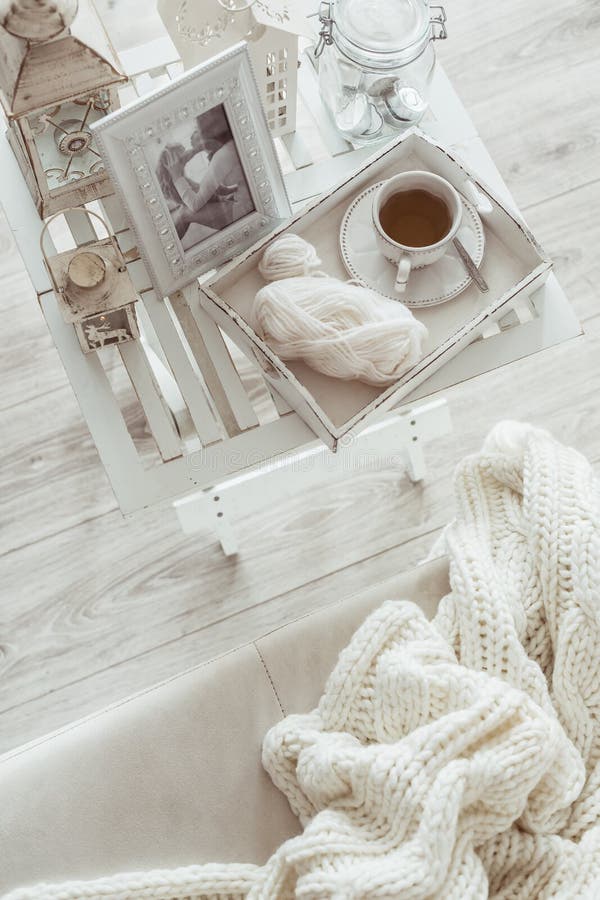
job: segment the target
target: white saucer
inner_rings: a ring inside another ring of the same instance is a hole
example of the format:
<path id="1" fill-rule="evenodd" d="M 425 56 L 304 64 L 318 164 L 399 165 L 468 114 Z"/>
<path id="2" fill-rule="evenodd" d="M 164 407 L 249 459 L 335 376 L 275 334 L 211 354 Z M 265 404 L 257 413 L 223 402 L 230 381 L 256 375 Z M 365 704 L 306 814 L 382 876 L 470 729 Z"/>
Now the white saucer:
<path id="1" fill-rule="evenodd" d="M 390 299 L 400 301 L 409 307 L 424 307 L 436 305 L 452 299 L 468 287 L 472 280 L 466 272 L 455 248 L 451 246 L 443 257 L 435 263 L 411 272 L 406 293 L 400 294 L 394 290 L 396 267 L 381 254 L 377 247 L 372 221 L 372 204 L 373 194 L 381 182 L 372 185 L 355 198 L 344 215 L 340 231 L 340 248 L 345 267 L 352 278 Z M 482 222 L 474 207 L 461 195 L 464 210 L 463 219 L 457 235 L 478 267 L 484 256 L 485 238 Z"/>

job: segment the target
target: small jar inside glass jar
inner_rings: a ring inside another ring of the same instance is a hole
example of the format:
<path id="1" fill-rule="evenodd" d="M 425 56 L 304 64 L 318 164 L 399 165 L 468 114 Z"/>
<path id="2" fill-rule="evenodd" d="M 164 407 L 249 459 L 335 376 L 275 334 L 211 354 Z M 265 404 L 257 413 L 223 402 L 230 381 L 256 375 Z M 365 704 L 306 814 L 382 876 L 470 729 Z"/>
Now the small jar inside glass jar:
<path id="1" fill-rule="evenodd" d="M 333 0 L 321 4 L 320 15 L 322 26 L 320 40 L 315 52 L 319 59 L 319 81 L 321 94 L 340 133 L 356 144 L 368 143 L 418 123 L 427 109 L 430 85 L 435 65 L 434 40 L 446 36 L 444 11 L 442 7 L 429 7 L 429 0 Z"/>

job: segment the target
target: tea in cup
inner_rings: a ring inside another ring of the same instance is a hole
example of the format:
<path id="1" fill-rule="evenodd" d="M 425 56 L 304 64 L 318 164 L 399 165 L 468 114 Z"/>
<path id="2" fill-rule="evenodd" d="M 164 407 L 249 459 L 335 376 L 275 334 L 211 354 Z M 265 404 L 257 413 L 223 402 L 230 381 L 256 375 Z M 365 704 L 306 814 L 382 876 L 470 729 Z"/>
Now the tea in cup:
<path id="1" fill-rule="evenodd" d="M 378 247 L 387 259 L 397 265 L 395 289 L 399 294 L 406 290 L 411 270 L 429 265 L 439 260 L 451 245 L 461 223 L 463 208 L 459 194 L 451 184 L 436 174 L 424 171 L 409 171 L 394 176 L 378 187 L 373 200 L 372 215 Z"/>

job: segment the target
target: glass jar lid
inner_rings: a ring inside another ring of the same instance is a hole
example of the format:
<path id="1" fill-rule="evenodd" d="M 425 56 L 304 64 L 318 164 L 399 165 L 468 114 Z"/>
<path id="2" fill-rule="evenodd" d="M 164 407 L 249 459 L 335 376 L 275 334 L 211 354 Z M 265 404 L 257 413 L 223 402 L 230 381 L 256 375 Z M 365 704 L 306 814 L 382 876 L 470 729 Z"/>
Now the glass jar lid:
<path id="1" fill-rule="evenodd" d="M 338 36 L 344 43 L 348 42 L 363 53 L 386 54 L 394 55 L 401 54 L 414 45 L 419 44 L 429 36 L 430 21 L 428 0 L 336 0 L 332 4 L 334 20 Z"/>

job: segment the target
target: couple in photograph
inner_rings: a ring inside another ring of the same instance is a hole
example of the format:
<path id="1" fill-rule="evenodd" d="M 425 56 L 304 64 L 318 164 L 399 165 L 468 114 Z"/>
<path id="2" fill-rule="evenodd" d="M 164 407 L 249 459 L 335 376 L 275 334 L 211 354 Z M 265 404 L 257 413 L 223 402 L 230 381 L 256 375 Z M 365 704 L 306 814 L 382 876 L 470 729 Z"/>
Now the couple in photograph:
<path id="1" fill-rule="evenodd" d="M 183 248 L 187 250 L 253 211 L 254 207 L 234 140 L 222 106 L 218 106 L 197 117 L 195 129 L 191 136 L 189 150 L 181 143 L 168 144 L 159 157 L 156 173 Z"/>

